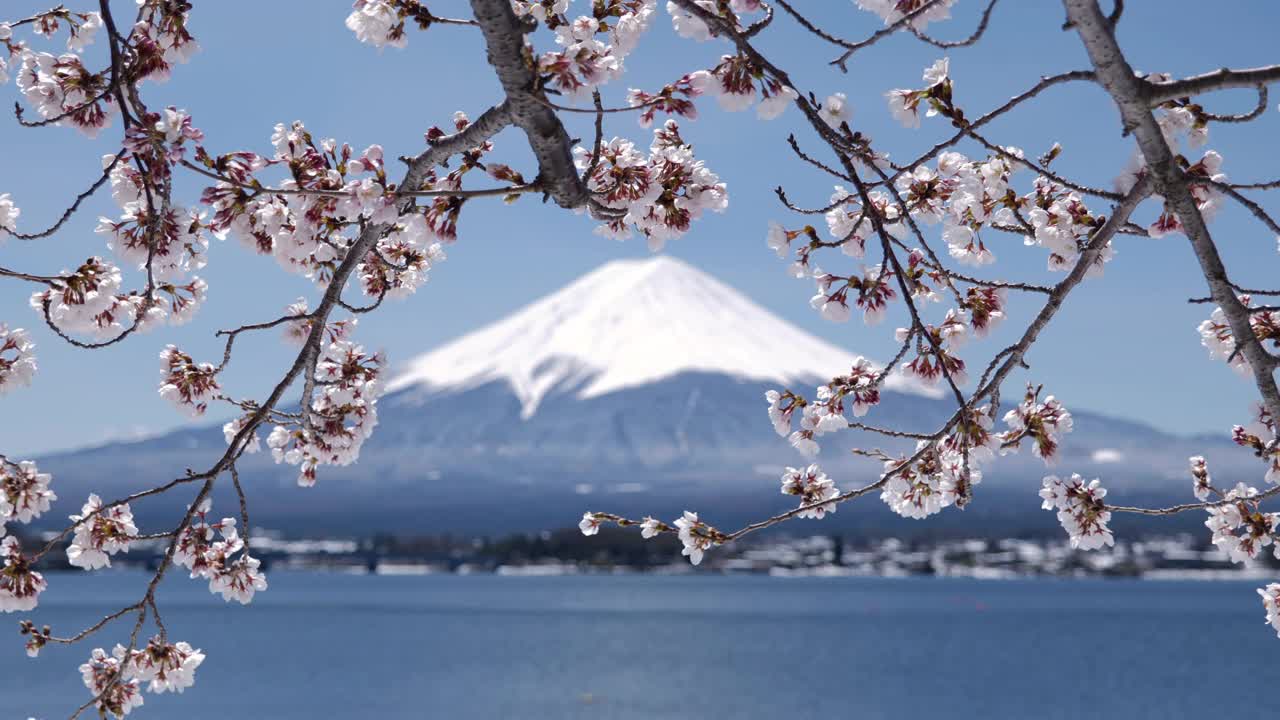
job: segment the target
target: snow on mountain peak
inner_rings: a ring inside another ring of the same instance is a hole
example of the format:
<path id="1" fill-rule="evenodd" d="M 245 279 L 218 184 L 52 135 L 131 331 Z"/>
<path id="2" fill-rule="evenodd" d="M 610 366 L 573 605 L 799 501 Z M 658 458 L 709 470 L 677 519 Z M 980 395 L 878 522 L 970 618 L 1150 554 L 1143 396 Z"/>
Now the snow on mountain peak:
<path id="1" fill-rule="evenodd" d="M 579 397 L 588 398 L 690 372 L 717 372 L 741 379 L 786 384 L 811 383 L 848 371 L 856 356 L 783 321 L 727 285 L 677 259 L 662 255 L 647 259 L 611 261 L 516 313 L 411 360 L 388 386 L 393 391 L 417 386 L 430 393 L 465 390 L 493 381 L 507 381 L 520 400 L 524 417 L 531 417 L 544 397 L 557 388 L 572 389 Z M 887 380 L 888 388 L 928 395 L 936 393 L 898 375 Z"/>

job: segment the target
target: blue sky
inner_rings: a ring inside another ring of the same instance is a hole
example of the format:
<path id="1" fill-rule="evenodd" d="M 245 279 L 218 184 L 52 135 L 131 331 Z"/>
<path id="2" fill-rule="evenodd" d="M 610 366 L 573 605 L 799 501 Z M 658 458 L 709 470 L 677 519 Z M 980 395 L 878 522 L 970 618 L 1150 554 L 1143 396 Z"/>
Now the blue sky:
<path id="1" fill-rule="evenodd" d="M 191 26 L 204 49 L 167 84 L 144 86 L 144 98 L 153 107 L 176 105 L 190 111 L 215 154 L 245 148 L 267 153 L 273 124 L 301 119 L 317 137 L 333 137 L 359 148 L 379 142 L 391 157 L 420 150 L 423 131 L 461 109 L 474 117 L 501 97 L 475 28 L 443 27 L 411 35 L 408 49 L 379 51 L 359 44 L 341 24 L 350 7 L 346 0 L 221 0 L 196 4 Z M 1208 309 L 1184 301 L 1206 291 L 1184 237 L 1159 239 L 1123 238 L 1105 276 L 1076 292 L 1027 358 L 1033 369 L 1011 382 L 1042 381 L 1070 406 L 1126 416 L 1177 432 L 1223 432 L 1246 416 L 1252 386 L 1206 355 L 1195 328 Z M 32 285 L 0 283 L 0 321 L 33 330 L 41 368 L 33 386 L 0 398 L 0 452 L 18 456 L 160 431 L 185 422 L 156 392 L 159 349 L 171 342 L 206 360 L 221 352 L 213 330 L 272 318 L 298 296 L 317 296 L 308 280 L 282 272 L 270 258 L 252 256 L 233 241 L 214 241 L 204 276 L 211 286 L 209 301 L 191 326 L 158 330 L 107 350 L 85 352 L 59 343 L 25 304 Z M 386 349 L 394 364 L 502 316 L 610 259 L 648 255 L 642 241 L 619 243 L 592 235 L 591 221 L 526 197 L 511 207 L 476 201 L 463 213 L 459 241 L 420 292 L 360 320 L 359 341 Z M 784 141 L 792 130 L 815 153 L 820 148 L 794 109 L 768 124 L 703 103 L 702 117 L 681 127 L 699 155 L 730 187 L 730 211 L 703 220 L 666 250 L 738 288 L 774 313 L 837 344 L 882 360 L 892 352 L 892 319 L 880 328 L 825 323 L 807 306 L 813 283 L 790 279 L 763 240 L 769 219 L 797 225 L 772 194 L 779 183 L 799 205 L 824 205 L 833 183 L 793 158 Z M 851 124 L 896 158 L 912 158 L 949 132 L 945 123 L 926 120 L 920 130 L 903 130 L 890 117 L 880 95 L 891 87 L 916 87 L 921 70 L 945 53 L 903 35 L 858 53 L 847 75 L 825 64 L 837 53 L 780 16 L 759 42 L 806 92 L 847 92 L 856 112 Z M 1239 12 L 1206 12 L 1202 1 L 1129 2 L 1120 37 L 1137 69 L 1182 74 L 1271 63 L 1280 5 L 1237 1 Z M 1039 76 L 1088 66 L 1075 34 L 1060 31 L 1063 10 L 1053 0 L 1008 0 L 999 8 L 983 44 L 949 52 L 957 99 L 973 117 L 1033 84 Z M 988 129 L 987 137 L 1038 155 L 1058 140 L 1066 149 L 1055 168 L 1091 185 L 1109 186 L 1130 152 L 1111 102 L 1099 88 L 1078 84 L 1054 89 Z M 119 127 L 90 142 L 69 128 L 29 130 L 0 119 L 0 187 L 22 207 L 22 228 L 44 226 L 96 175 L 100 155 L 111 151 Z M 680 40 L 661 11 L 645 42 L 627 61 L 628 73 L 609 93 L 615 106 L 627 87 L 656 88 L 688 71 L 713 66 L 727 46 Z M 47 274 L 109 252 L 94 229 L 98 215 L 115 212 L 108 196 L 93 200 L 58 236 L 38 243 L 0 241 L 0 265 Z M 1211 225 L 1237 283 L 1274 286 L 1277 239 L 1231 207 Z M 1209 147 L 1220 150 L 1233 180 L 1271 179 L 1277 175 L 1276 108 L 1254 125 L 1213 127 Z M 263 334 L 239 345 L 223 385 L 240 397 L 262 396 L 290 360 L 277 334 Z M 1045 253 L 1010 236 L 994 239 L 998 274 L 1041 283 L 1058 279 L 1044 269 Z M 844 0 L 798 2 L 845 37 L 862 38 L 881 24 Z M 965 358 L 979 368 L 1039 305 L 1025 302 L 992 340 L 965 349 Z M 519 133 L 509 130 L 495 138 L 502 158 L 532 176 L 533 165 Z M 967 35 L 982 3 L 960 0 L 953 22 L 930 28 L 943 38 Z M 1213 111 L 1239 112 L 1253 107 L 1252 94 L 1235 90 L 1206 100 Z M 648 143 L 649 135 L 630 116 L 612 116 L 605 132 Z M 2 12 L 13 19 L 45 5 L 29 0 L 6 0 Z M 430 5 L 441 15 L 465 15 L 463 0 L 441 0 Z M 183 182 L 183 201 L 193 205 L 202 184 L 190 177 Z M 571 134 L 590 138 L 590 128 L 579 117 L 568 117 Z M 1033 176 L 1022 173 L 1018 185 L 1027 189 Z M 11 84 L 2 99 L 17 99 Z"/>

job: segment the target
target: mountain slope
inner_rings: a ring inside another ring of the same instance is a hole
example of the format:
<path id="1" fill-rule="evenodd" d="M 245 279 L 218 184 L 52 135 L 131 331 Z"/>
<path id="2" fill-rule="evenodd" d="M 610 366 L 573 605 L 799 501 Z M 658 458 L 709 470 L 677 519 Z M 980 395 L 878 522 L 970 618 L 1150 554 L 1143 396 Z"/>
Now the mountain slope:
<path id="1" fill-rule="evenodd" d="M 767 381 L 784 384 L 832 376 L 852 366 L 854 355 L 785 323 L 732 288 L 678 260 L 663 255 L 649 259 L 608 262 L 564 288 L 503 319 L 415 359 L 389 385 L 390 392 L 419 389 L 418 396 L 471 389 L 496 380 L 508 383 L 521 405 L 521 417 L 531 417 L 548 393 L 570 391 L 577 398 L 587 399 L 690 372 L 717 373 L 744 380 Z M 888 388 L 930 396 L 939 394 L 896 375 L 889 380 Z"/>

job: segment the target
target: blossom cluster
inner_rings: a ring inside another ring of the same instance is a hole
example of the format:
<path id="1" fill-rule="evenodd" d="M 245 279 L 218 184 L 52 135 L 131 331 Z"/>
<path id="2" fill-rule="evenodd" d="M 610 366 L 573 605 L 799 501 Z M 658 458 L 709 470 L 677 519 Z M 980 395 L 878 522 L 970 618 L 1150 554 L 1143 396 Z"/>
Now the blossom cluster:
<path id="1" fill-rule="evenodd" d="M 1215 546 L 1227 553 L 1232 562 L 1240 563 L 1257 557 L 1262 549 L 1272 544 L 1280 514 L 1261 512 L 1259 508 L 1260 499 L 1258 489 L 1239 482 L 1235 487 L 1223 495 L 1224 502 L 1207 506 L 1208 519 L 1204 522 L 1212 534 L 1211 540 Z M 1280 546 L 1275 546 L 1276 557 L 1280 557 Z"/>
<path id="2" fill-rule="evenodd" d="M 220 389 L 216 376 L 218 371 L 211 363 L 196 363 L 192 358 L 173 345 L 168 345 L 160 354 L 161 367 L 160 396 L 193 417 L 202 415 L 207 409 L 209 402 L 217 397 Z"/>
<path id="3" fill-rule="evenodd" d="M 1249 376 L 1252 372 L 1250 363 L 1238 346 L 1226 315 L 1221 307 L 1215 307 L 1209 318 L 1201 322 L 1198 328 L 1201 338 L 1201 342 L 1209 351 L 1211 357 L 1224 361 L 1241 376 Z M 1249 315 L 1249 324 L 1255 336 L 1260 343 L 1271 343 L 1273 347 L 1280 347 L 1280 314 L 1270 310 L 1251 309 Z M 1252 308 L 1252 298 L 1246 293 L 1237 297 L 1246 308 Z"/>
<path id="4" fill-rule="evenodd" d="M 788 438 L 792 446 L 808 457 L 815 455 L 820 451 L 815 438 L 849 427 L 849 421 L 845 414 L 847 408 L 854 417 L 861 417 L 880 401 L 880 386 L 884 379 L 884 373 L 880 371 L 866 358 L 860 356 L 855 359 L 848 374 L 834 377 L 830 382 L 816 388 L 813 402 L 808 401 L 789 391 L 782 393 L 774 390 L 766 391 L 765 398 L 769 404 L 768 415 L 777 434 Z M 801 416 L 798 430 L 792 431 L 792 420 L 797 409 L 801 409 Z"/>
<path id="5" fill-rule="evenodd" d="M 1057 510 L 1057 518 L 1069 535 L 1071 547 L 1086 550 L 1114 545 L 1114 537 L 1107 524 L 1112 516 L 1103 502 L 1106 492 L 1098 479 L 1087 481 L 1077 474 L 1073 474 L 1064 480 L 1052 475 L 1045 477 L 1040 495 L 1043 500 L 1042 510 Z"/>
<path id="6" fill-rule="evenodd" d="M 95 73 L 86 68 L 80 56 L 72 53 L 57 55 L 27 50 L 22 53 L 16 75 L 16 85 L 28 103 L 46 120 L 54 120 L 56 124 L 72 125 L 91 139 L 109 125 L 111 117 L 117 112 L 115 98 L 108 92 L 110 88 L 109 72 L 105 70 Z"/>
<path id="7" fill-rule="evenodd" d="M 652 250 L 658 250 L 669 240 L 683 236 L 704 211 L 724 212 L 728 205 L 727 189 L 715 173 L 694 157 L 692 149 L 679 134 L 679 128 L 675 120 L 667 120 L 662 128 L 656 130 L 647 157 L 629 140 L 617 138 L 603 144 L 598 159 L 587 148 L 579 146 L 574 149 L 576 167 L 587 175 L 587 187 L 604 207 L 618 211 L 620 216 L 599 227 L 599 233 L 620 239 L 628 237 L 633 227 L 646 237 Z"/>
<path id="8" fill-rule="evenodd" d="M 305 409 L 302 422 L 295 426 L 277 425 L 266 439 L 275 460 L 299 467 L 298 483 L 302 486 L 314 486 L 317 467 L 321 465 L 345 466 L 356 460 L 364 442 L 372 433 L 377 423 L 376 402 L 382 390 L 381 376 L 387 362 L 381 353 L 367 353 L 363 347 L 343 338 L 329 341 L 324 347 L 313 380 L 316 388 L 314 397 Z"/>
<path id="9" fill-rule="evenodd" d="M 120 656 L 109 654 L 101 648 L 94 648 L 88 661 L 80 666 L 83 683 L 95 698 L 94 705 L 104 719 L 108 713 L 118 718 L 123 718 L 136 708 L 144 704 L 140 680 L 136 678 L 123 678 L 124 647 L 120 647 Z"/>
<path id="10" fill-rule="evenodd" d="M 147 275 L 146 290 L 120 293 L 123 277 L 120 267 L 99 257 L 92 257 L 74 271 L 65 271 L 49 289 L 33 294 L 30 304 L 59 330 L 103 337 L 116 336 L 128 328 L 148 329 L 165 320 L 176 325 L 189 321 L 206 298 L 207 283 L 191 273 L 205 266 L 208 245 L 203 214 L 171 204 L 160 190 L 170 185 L 173 165 L 184 161 L 188 146 L 204 137 L 185 112 L 171 107 L 160 113 L 148 113 L 127 130 L 124 152 L 103 158 L 103 167 L 112 189 L 112 196 L 122 212 L 118 218 L 100 217 L 97 232 L 108 237 L 107 246 L 125 263 Z M 157 208 L 158 195 L 165 197 Z"/>
<path id="11" fill-rule="evenodd" d="M 42 574 L 33 569 L 32 562 L 23 554 L 18 539 L 11 535 L 0 540 L 0 557 L 3 561 L 3 569 L 0 569 L 0 612 L 29 611 L 37 607 L 39 596 L 47 587 L 47 583 Z"/>
<path id="12" fill-rule="evenodd" d="M 110 566 L 110 556 L 122 551 L 127 553 L 138 534 L 138 529 L 134 523 L 132 512 L 127 503 L 105 505 L 97 494 L 90 494 L 79 515 L 69 516 L 75 524 L 73 539 L 66 549 L 68 564 L 88 570 Z"/>
<path id="13" fill-rule="evenodd" d="M 879 497 L 894 512 L 906 518 L 922 519 L 952 506 L 963 507 L 969 502 L 975 486 L 981 483 L 983 475 L 980 469 L 980 461 L 991 457 L 990 451 L 982 452 L 991 442 L 989 410 L 985 408 L 976 413 L 971 424 L 973 432 L 954 434 L 940 442 L 919 441 L 911 457 L 884 460 L 885 482 Z M 966 449 L 965 443 L 975 439 L 978 443 Z"/>
<path id="14" fill-rule="evenodd" d="M 84 685 L 95 698 L 93 704 L 104 718 L 108 713 L 120 719 L 144 703 L 142 684 L 147 682 L 147 690 L 153 693 L 175 692 L 180 693 L 194 684 L 194 672 L 203 663 L 205 656 L 201 650 L 192 648 L 188 642 L 170 643 L 161 636 L 156 636 L 142 649 L 127 648 L 117 644 L 109 655 L 103 648 L 94 648 L 88 661 L 79 667 Z"/>
<path id="15" fill-rule="evenodd" d="M 1004 420 L 1010 429 L 999 436 L 1002 452 L 1017 452 L 1023 440 L 1030 440 L 1032 453 L 1048 464 L 1054 463 L 1059 457 L 1061 436 L 1073 430 L 1072 414 L 1051 394 L 1041 402 L 1038 397 L 1042 388 L 1029 385 L 1023 401 L 1005 414 Z"/>
<path id="16" fill-rule="evenodd" d="M 517 17 L 526 17 L 544 25 L 553 32 L 559 49 L 547 51 L 535 56 L 535 69 L 549 87 L 565 96 L 578 97 L 620 76 L 626 56 L 630 54 L 649 25 L 656 6 L 656 0 L 596 0 L 591 3 L 591 14 L 569 19 L 569 0 L 513 0 L 512 8 Z M 425 31 L 436 19 L 419 0 L 356 0 L 344 24 L 362 42 L 380 48 L 386 46 L 401 48 L 407 44 L 406 25 L 411 20 Z"/>
<path id="17" fill-rule="evenodd" d="M 57 495 L 49 488 L 51 474 L 39 472 L 36 463 L 29 461 L 12 462 L 0 455 L 0 535 L 5 535 L 10 522 L 27 523 L 47 512 Z M 31 610 L 37 605 L 39 594 L 48 586 L 42 575 L 32 568 L 32 561 L 24 555 L 16 537 L 9 536 L 0 541 L 0 557 L 3 561 L 3 567 L 0 571 L 0 611 L 7 612 Z"/>
<path id="18" fill-rule="evenodd" d="M 701 9 L 739 29 L 745 29 L 742 14 L 762 12 L 765 4 L 760 0 L 729 0 L 725 3 L 714 0 L 694 0 Z M 669 0 L 666 7 L 672 21 L 673 29 L 682 37 L 700 42 L 708 40 L 712 37 L 711 29 L 698 17 Z"/>
<path id="19" fill-rule="evenodd" d="M 103 163 L 110 179 L 113 198 L 122 210 L 118 219 L 100 217 L 97 232 L 108 238 L 108 245 L 122 261 L 150 274 L 163 287 L 199 281 L 187 275 L 206 266 L 208 245 L 203 214 L 166 201 L 156 207 L 155 189 L 169 186 L 173 166 L 186 161 L 187 149 L 203 140 L 203 133 L 192 125 L 191 117 L 184 111 L 170 107 L 159 113 L 148 113 L 126 132 L 124 153 L 104 157 Z M 194 309 L 175 308 L 176 322 L 189 318 Z"/>
<path id="20" fill-rule="evenodd" d="M 847 276 L 826 272 L 819 268 L 814 268 L 813 277 L 817 285 L 817 292 L 810 300 L 810 305 L 826 319 L 835 322 L 847 322 L 852 314 L 850 294 L 856 295 L 852 299 L 853 306 L 861 310 L 864 324 L 875 325 L 883 320 L 888 303 L 898 296 L 893 284 L 894 272 L 882 264 L 863 268 L 861 272 Z"/>
<path id="21" fill-rule="evenodd" d="M 764 121 L 779 117 L 798 96 L 796 91 L 770 75 L 745 54 L 722 56 L 721 62 L 712 69 L 691 74 L 690 82 L 698 95 L 704 94 L 715 98 L 721 109 L 731 112 L 742 111 L 756 103 L 757 116 Z"/>
<path id="22" fill-rule="evenodd" d="M 34 353 L 35 345 L 31 340 L 27 332 L 21 328 L 10 329 L 7 325 L 0 323 L 0 397 L 18 388 L 28 386 L 37 370 L 36 357 Z"/>
<path id="23" fill-rule="evenodd" d="M 825 515 L 836 511 L 837 507 L 836 502 L 830 502 L 840 495 L 839 489 L 834 485 L 834 481 L 825 474 L 818 465 L 812 464 L 805 468 L 797 468 L 787 467 L 781 478 L 781 494 L 799 496 L 802 510 L 797 516 L 803 518 L 822 519 Z"/>
<path id="24" fill-rule="evenodd" d="M 405 19 L 426 9 L 413 0 L 355 0 L 352 11 L 345 20 L 345 26 L 354 33 L 359 41 L 377 47 L 389 46 L 401 48 L 407 44 Z"/>
<path id="25" fill-rule="evenodd" d="M 283 268 L 323 283 L 328 281 L 342 253 L 352 242 L 343 234 L 348 227 L 364 222 L 389 223 L 399 218 L 399 208 L 392 184 L 387 179 L 382 147 L 374 145 L 357 155 L 350 146 L 328 139 L 317 142 L 299 121 L 291 125 L 277 124 L 271 139 L 276 153 L 270 158 L 243 150 L 214 158 L 201 149 L 196 160 L 224 180 L 205 190 L 201 200 L 215 211 L 207 226 L 219 238 L 231 235 L 256 252 L 273 255 Z M 288 178 L 279 183 L 280 194 L 258 189 L 263 185 L 254 173 L 276 166 L 288 172 Z"/>
<path id="26" fill-rule="evenodd" d="M 36 35 L 49 39 L 65 24 L 68 30 L 65 54 L 34 51 L 21 44 L 9 44 L 12 29 L 5 25 L 2 40 L 10 53 L 17 53 L 19 65 L 15 73 L 17 87 L 31 107 L 52 124 L 72 126 L 91 138 L 110 124 L 111 117 L 118 112 L 115 85 L 121 82 L 138 83 L 148 79 L 159 82 L 168 79 L 173 65 L 187 62 L 199 47 L 188 29 L 190 3 L 139 2 L 139 14 L 129 36 L 130 53 L 119 59 L 119 67 L 108 66 L 97 73 L 86 67 L 82 55 L 103 25 L 103 19 L 98 12 L 80 13 L 60 7 L 36 16 L 32 28 Z M 8 63 L 0 59 L 0 82 L 8 82 Z"/>
<path id="27" fill-rule="evenodd" d="M 682 555 L 688 557 L 692 565 L 697 565 L 701 563 L 705 552 L 720 541 L 720 533 L 699 518 L 696 512 L 684 511 L 682 516 L 674 522 L 680 540 L 683 546 Z"/>
<path id="28" fill-rule="evenodd" d="M 927 85 L 921 89 L 895 89 L 888 91 L 885 95 L 891 115 L 905 127 L 912 128 L 919 126 L 919 111 L 922 103 L 927 106 L 926 117 L 941 115 L 953 118 L 958 111 L 952 103 L 953 86 L 950 77 L 949 58 L 944 58 L 937 61 L 923 72 L 922 78 Z"/>
<path id="29" fill-rule="evenodd" d="M 1278 635 L 1280 635 L 1280 583 L 1271 583 L 1264 588 L 1258 589 L 1258 593 L 1262 597 L 1266 614 L 1266 622 L 1276 629 Z"/>
<path id="30" fill-rule="evenodd" d="M 1249 424 L 1233 426 L 1232 439 L 1236 444 L 1249 449 L 1266 463 L 1264 481 L 1270 484 L 1280 484 L 1280 449 L 1276 442 L 1276 429 L 1274 421 L 1266 407 L 1261 403 L 1255 403 L 1252 409 L 1253 419 Z"/>
<path id="31" fill-rule="evenodd" d="M 112 654 L 119 659 L 128 658 L 124 664 L 124 679 L 136 679 L 148 683 L 148 690 L 153 693 L 174 692 L 180 693 L 194 684 L 194 674 L 205 658 L 201 650 L 192 648 L 188 642 L 170 643 L 158 636 L 152 638 L 145 648 L 128 652 L 118 644 Z"/>
<path id="32" fill-rule="evenodd" d="M 592 3 L 592 13 L 570 20 L 563 14 L 567 7 L 567 2 L 559 13 L 546 16 L 545 24 L 555 32 L 555 41 L 560 49 L 547 51 L 538 56 L 536 66 L 538 73 L 545 78 L 550 86 L 569 98 L 580 97 L 622 75 L 624 59 L 635 49 L 641 36 L 647 29 L 655 10 L 656 0 L 601 0 Z"/>
<path id="33" fill-rule="evenodd" d="M 8 193 L 0 193 L 0 240 L 3 240 L 6 233 L 11 233 L 16 231 L 17 218 L 21 215 L 21 209 L 17 207 Z M 3 68 L 3 59 L 0 57 L 0 68 Z"/>
<path id="34" fill-rule="evenodd" d="M 1193 480 L 1193 493 L 1197 499 L 1202 502 L 1208 500 L 1211 493 L 1216 492 L 1208 469 L 1206 459 L 1202 456 L 1193 456 L 1189 458 L 1190 470 Z"/>
<path id="35" fill-rule="evenodd" d="M 209 522 L 210 503 L 206 500 L 196 508 L 191 521 L 177 538 L 173 556 L 174 564 L 190 569 L 190 577 L 208 580 L 211 594 L 220 594 L 227 603 L 233 600 L 247 605 L 257 592 L 267 589 L 267 580 L 260 568 L 260 560 L 251 556 L 247 544 L 236 528 L 234 518 L 225 518 L 217 522 Z"/>
<path id="36" fill-rule="evenodd" d="M 916 338 L 915 357 L 901 367 L 905 376 L 917 378 L 927 385 L 935 385 L 943 377 L 956 386 L 965 385 L 967 378 L 965 362 L 954 352 L 967 340 L 968 326 L 956 310 L 949 310 L 940 325 L 927 324 L 920 329 L 900 328 L 895 332 L 895 339 L 906 347 Z"/>
<path id="37" fill-rule="evenodd" d="M 950 8 L 956 0 L 855 0 L 858 7 L 863 10 L 874 13 L 882 18 L 887 26 L 902 21 L 906 16 L 911 15 L 908 25 L 917 30 L 922 30 L 931 22 L 943 21 L 950 18 Z"/>

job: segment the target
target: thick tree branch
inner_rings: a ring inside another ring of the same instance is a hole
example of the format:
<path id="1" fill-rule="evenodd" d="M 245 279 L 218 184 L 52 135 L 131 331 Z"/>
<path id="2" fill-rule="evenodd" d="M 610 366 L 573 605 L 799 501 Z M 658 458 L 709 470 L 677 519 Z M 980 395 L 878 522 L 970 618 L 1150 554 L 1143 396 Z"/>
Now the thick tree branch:
<path id="1" fill-rule="evenodd" d="M 1198 259 L 1212 297 L 1225 314 L 1238 347 L 1249 364 L 1262 399 L 1273 417 L 1280 417 L 1280 394 L 1273 376 L 1277 361 L 1262 346 L 1251 327 L 1249 311 L 1238 298 L 1219 253 L 1191 191 L 1188 179 L 1177 163 L 1151 111 L 1149 84 L 1136 76 L 1115 39 L 1112 26 L 1103 15 L 1095 0 L 1063 0 L 1065 8 L 1095 67 L 1098 80 L 1112 96 L 1121 114 L 1126 131 L 1133 133 L 1143 154 L 1156 193 L 1162 195 L 1177 215 Z M 1183 82 L 1175 96 L 1185 95 L 1196 88 L 1213 89 L 1209 81 L 1198 81 L 1189 86 Z M 1260 81 L 1255 76 L 1246 84 L 1255 85 Z M 1280 67 L 1273 72 L 1280 78 Z"/>
<path id="2" fill-rule="evenodd" d="M 565 208 L 579 208 L 588 204 L 589 194 L 573 163 L 571 139 L 557 115 L 547 104 L 537 86 L 537 76 L 524 41 L 524 34 L 528 28 L 514 13 L 509 0 L 471 0 L 472 10 L 485 38 L 488 60 L 504 89 L 509 116 L 512 123 L 524 130 L 539 166 L 538 183 L 557 204 Z"/>

